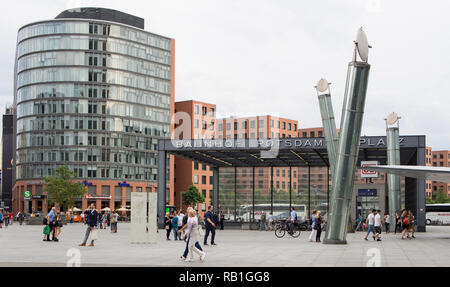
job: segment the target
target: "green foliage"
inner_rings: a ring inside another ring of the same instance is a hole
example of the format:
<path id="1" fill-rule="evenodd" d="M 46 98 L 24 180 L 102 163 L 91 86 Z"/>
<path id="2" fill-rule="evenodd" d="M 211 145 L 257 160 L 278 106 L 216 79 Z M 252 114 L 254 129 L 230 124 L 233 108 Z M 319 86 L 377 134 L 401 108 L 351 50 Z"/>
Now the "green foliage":
<path id="1" fill-rule="evenodd" d="M 56 170 L 56 176 L 46 177 L 45 176 L 44 180 L 47 185 L 44 191 L 48 192 L 48 201 L 50 205 L 57 203 L 62 210 L 72 207 L 75 203 L 75 199 L 81 198 L 86 192 L 84 185 L 78 182 L 74 182 L 76 175 L 73 171 L 69 170 L 68 166 L 62 166 Z"/>
<path id="2" fill-rule="evenodd" d="M 426 204 L 433 204 L 446 203 L 450 203 L 450 199 L 444 191 L 442 186 L 441 186 L 438 191 L 436 195 L 434 201 L 432 198 L 428 197 L 426 199 Z"/>
<path id="3" fill-rule="evenodd" d="M 206 201 L 205 200 L 204 196 L 200 193 L 198 189 L 195 185 L 191 184 L 189 187 L 187 192 L 182 193 L 182 195 L 183 203 L 186 205 L 196 207 L 198 203 L 202 203 Z"/>

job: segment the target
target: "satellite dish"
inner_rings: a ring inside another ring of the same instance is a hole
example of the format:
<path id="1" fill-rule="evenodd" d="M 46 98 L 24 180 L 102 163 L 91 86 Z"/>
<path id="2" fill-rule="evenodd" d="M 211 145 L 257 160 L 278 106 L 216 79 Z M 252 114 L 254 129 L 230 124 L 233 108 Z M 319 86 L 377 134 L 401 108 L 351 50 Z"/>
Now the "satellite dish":
<path id="1" fill-rule="evenodd" d="M 362 29 L 362 26 L 358 31 L 355 42 L 358 53 L 361 59 L 365 62 L 367 62 L 368 58 L 369 47 L 370 49 L 371 47 L 368 43 L 367 37 L 365 33 Z"/>
<path id="2" fill-rule="evenodd" d="M 396 123 L 397 122 L 399 118 L 397 114 L 394 112 L 390 114 L 389 114 L 387 118 L 386 117 L 386 121 L 388 125 L 392 125 Z"/>
<path id="3" fill-rule="evenodd" d="M 329 83 L 325 79 L 321 78 L 317 84 L 318 85 L 316 87 L 317 91 L 321 92 L 325 92 L 328 88 L 329 87 Z"/>

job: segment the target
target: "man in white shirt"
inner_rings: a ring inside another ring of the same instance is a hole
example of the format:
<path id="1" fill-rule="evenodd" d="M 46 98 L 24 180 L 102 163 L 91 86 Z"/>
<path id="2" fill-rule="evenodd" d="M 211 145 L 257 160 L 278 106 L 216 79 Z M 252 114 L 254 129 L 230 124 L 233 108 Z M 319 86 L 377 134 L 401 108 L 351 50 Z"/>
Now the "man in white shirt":
<path id="1" fill-rule="evenodd" d="M 375 241 L 377 234 L 375 231 L 375 227 L 374 229 L 375 223 L 375 217 L 376 211 L 374 208 L 371 213 L 368 216 L 366 220 L 366 224 L 368 225 L 368 231 L 364 239 L 367 241 L 369 239 L 367 239 L 369 235 L 372 232 L 374 234 L 373 238 Z"/>
<path id="2" fill-rule="evenodd" d="M 374 226 L 376 234 L 375 233 L 375 237 L 377 238 L 377 241 L 381 241 L 380 234 L 381 236 L 381 214 L 380 216 L 381 210 L 377 210 L 377 213 L 376 213 L 374 218 L 375 222 Z"/>
<path id="3" fill-rule="evenodd" d="M 183 225 L 183 221 L 184 215 L 181 209 L 178 216 L 178 230 L 180 230 L 181 229 Z M 181 232 L 182 231 L 178 232 L 179 239 L 181 240 Z"/>

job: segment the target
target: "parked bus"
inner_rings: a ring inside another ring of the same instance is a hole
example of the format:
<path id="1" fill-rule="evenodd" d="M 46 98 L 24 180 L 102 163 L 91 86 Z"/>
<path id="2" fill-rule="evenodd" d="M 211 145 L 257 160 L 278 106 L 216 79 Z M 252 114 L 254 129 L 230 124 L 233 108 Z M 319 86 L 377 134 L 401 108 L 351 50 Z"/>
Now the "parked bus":
<path id="1" fill-rule="evenodd" d="M 450 204 L 427 204 L 426 207 L 426 223 L 427 225 L 434 224 L 450 224 Z"/>
<path id="2" fill-rule="evenodd" d="M 246 222 L 248 222 L 252 220 L 253 205 L 241 205 L 238 211 L 237 219 Z M 266 219 L 271 211 L 271 203 L 265 204 L 254 204 L 254 216 L 255 220 L 259 220 L 262 214 L 266 212 Z M 289 213 L 289 207 L 291 206 L 287 203 L 273 203 L 273 217 L 280 215 L 284 213 Z M 291 205 L 296 210 L 298 220 L 304 220 L 306 217 L 306 205 L 294 204 Z"/>

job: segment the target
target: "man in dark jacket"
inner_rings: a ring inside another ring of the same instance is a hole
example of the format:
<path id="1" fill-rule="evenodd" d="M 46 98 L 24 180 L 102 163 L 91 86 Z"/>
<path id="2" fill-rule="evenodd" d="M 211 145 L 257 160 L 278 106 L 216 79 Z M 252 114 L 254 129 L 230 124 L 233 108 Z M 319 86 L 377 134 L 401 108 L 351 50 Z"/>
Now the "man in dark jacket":
<path id="1" fill-rule="evenodd" d="M 96 229 L 98 217 L 98 212 L 95 208 L 95 204 L 91 204 L 89 209 L 85 211 L 85 216 L 87 225 L 88 225 L 83 243 L 78 246 L 86 246 L 86 243 L 91 232 L 91 231 Z M 94 240 L 91 240 L 91 244 L 88 246 L 94 246 Z"/>
<path id="2" fill-rule="evenodd" d="M 216 245 L 214 241 L 215 237 L 215 231 L 216 223 L 214 218 L 215 218 L 212 211 L 213 211 L 213 206 L 209 206 L 208 209 L 208 210 L 205 215 L 205 228 L 206 230 L 204 238 L 204 244 L 205 246 L 208 245 L 207 242 L 208 237 L 210 232 L 211 232 L 211 245 Z"/>

